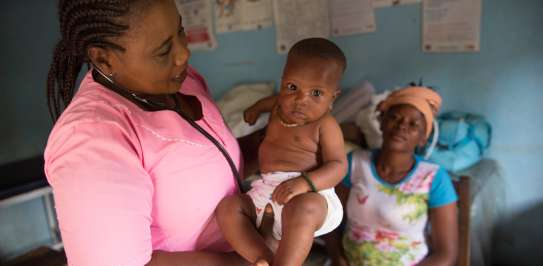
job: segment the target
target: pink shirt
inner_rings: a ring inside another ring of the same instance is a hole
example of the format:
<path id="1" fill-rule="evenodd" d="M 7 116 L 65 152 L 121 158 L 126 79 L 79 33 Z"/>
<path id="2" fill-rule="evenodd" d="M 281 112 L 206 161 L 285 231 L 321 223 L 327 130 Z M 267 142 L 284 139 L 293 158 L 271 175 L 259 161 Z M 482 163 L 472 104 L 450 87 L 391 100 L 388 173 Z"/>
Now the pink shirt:
<path id="1" fill-rule="evenodd" d="M 215 146 L 173 111 L 146 112 L 121 96 L 95 82 L 89 72 L 85 77 L 74 99 L 55 125 L 49 138 L 45 153 L 45 172 L 54 192 L 55 204 L 69 265 L 143 265 L 149 261 L 153 250 L 176 251 L 210 250 L 215 251 L 226 251 L 231 249 L 223 238 L 214 217 L 215 207 L 223 197 L 237 192 L 236 183 L 228 163 Z M 196 122 L 223 144 L 239 169 L 241 158 L 238 143 L 225 124 L 219 111 L 209 94 L 206 84 L 198 73 L 190 68 L 186 79 L 181 88 L 182 93 L 196 96 L 202 104 L 204 118 Z"/>

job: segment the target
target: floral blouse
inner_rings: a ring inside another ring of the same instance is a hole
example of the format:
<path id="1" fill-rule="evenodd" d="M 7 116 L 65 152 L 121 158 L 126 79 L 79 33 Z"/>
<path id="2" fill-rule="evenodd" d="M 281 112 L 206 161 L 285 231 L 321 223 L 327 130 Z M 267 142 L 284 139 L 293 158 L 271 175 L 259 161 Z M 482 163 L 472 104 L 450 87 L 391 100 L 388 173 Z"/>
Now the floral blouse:
<path id="1" fill-rule="evenodd" d="M 428 218 L 428 210 L 455 202 L 457 198 L 450 178 L 446 171 L 438 165 L 423 160 L 415 156 L 415 165 L 408 175 L 397 184 L 389 184 L 378 176 L 373 157 L 376 152 L 357 150 L 348 155 L 349 171 L 343 182 L 347 186 L 352 189 L 347 203 L 347 227 L 343 239 L 344 249 L 350 265 L 414 265 L 421 261 L 429 252 L 424 233 Z"/>

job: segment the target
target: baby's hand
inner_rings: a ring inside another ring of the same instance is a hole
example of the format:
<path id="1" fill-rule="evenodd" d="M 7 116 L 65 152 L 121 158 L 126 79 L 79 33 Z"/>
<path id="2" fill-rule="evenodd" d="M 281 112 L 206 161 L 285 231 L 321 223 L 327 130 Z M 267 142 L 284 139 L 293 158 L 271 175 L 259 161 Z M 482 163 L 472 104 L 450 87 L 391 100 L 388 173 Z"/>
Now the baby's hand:
<path id="1" fill-rule="evenodd" d="M 244 111 L 244 119 L 249 125 L 253 125 L 255 124 L 259 117 L 261 112 L 258 110 L 257 109 L 255 105 L 253 105 Z"/>
<path id="2" fill-rule="evenodd" d="M 294 197 L 301 194 L 311 191 L 311 189 L 306 181 L 301 177 L 297 177 L 286 181 L 277 186 L 272 194 L 272 200 L 282 205 L 286 204 L 288 202 Z"/>

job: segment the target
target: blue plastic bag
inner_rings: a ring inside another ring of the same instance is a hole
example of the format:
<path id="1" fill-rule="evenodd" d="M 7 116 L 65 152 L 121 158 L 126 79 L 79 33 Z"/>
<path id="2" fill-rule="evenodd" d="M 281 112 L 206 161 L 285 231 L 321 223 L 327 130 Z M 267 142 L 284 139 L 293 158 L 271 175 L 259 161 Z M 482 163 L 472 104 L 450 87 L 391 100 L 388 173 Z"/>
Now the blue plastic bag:
<path id="1" fill-rule="evenodd" d="M 429 157 L 429 160 L 441 165 L 449 171 L 456 172 L 463 170 L 477 163 L 481 158 L 490 145 L 491 141 L 491 125 L 481 116 L 468 113 L 455 111 L 443 114 L 438 119 L 438 129 L 439 135 L 437 140 L 437 144 L 433 149 Z"/>

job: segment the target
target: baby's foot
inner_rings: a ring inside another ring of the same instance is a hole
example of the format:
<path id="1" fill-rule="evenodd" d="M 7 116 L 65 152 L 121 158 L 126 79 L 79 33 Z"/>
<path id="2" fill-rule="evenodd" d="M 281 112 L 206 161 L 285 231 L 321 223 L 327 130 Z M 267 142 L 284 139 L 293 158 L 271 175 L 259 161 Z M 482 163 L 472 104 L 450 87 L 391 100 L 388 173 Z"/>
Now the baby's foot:
<path id="1" fill-rule="evenodd" d="M 253 265 L 254 266 L 269 266 L 269 264 L 266 260 L 262 259 L 258 259 Z"/>

